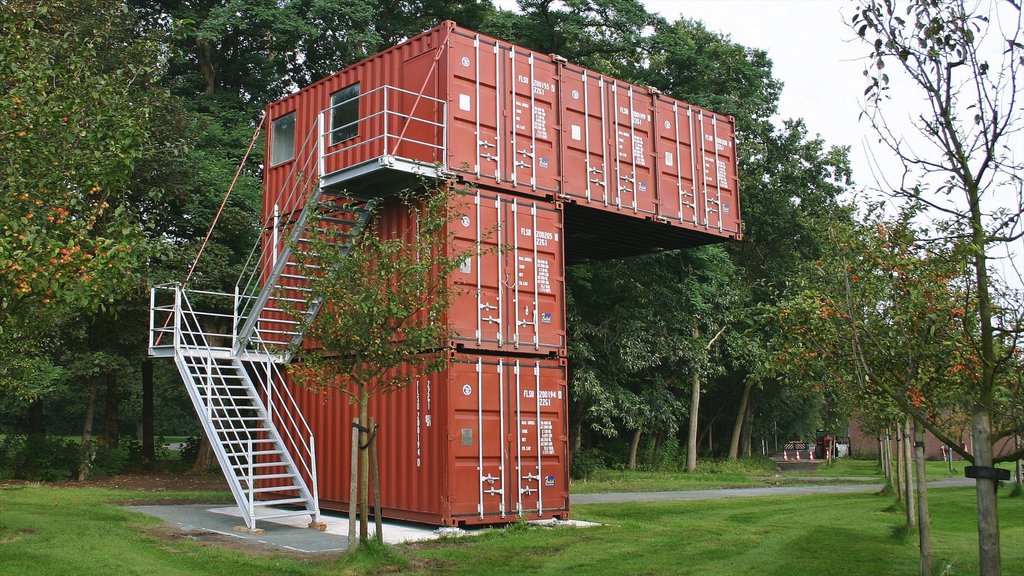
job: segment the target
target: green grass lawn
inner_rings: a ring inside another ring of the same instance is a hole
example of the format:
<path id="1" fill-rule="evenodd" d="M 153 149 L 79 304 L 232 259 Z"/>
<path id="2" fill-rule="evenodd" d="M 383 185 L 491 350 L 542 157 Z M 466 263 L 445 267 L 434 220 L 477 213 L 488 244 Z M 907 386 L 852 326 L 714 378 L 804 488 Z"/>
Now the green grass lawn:
<path id="1" fill-rule="evenodd" d="M 697 471 L 690 473 L 679 471 L 641 471 L 598 469 L 594 471 L 585 479 L 572 480 L 571 492 L 575 494 L 621 492 L 694 490 L 721 488 L 732 488 L 816 484 L 821 482 L 806 479 L 810 477 L 854 477 L 853 480 L 878 476 L 877 465 L 874 461 L 839 461 L 831 467 L 820 465 L 816 471 L 804 470 L 782 473 L 769 458 L 755 458 L 741 461 L 705 461 L 699 463 Z"/>
<path id="2" fill-rule="evenodd" d="M 833 461 L 831 465 L 821 464 L 815 471 L 805 473 L 809 476 L 840 477 L 863 476 L 872 476 L 883 477 L 877 460 L 861 460 L 841 459 Z M 940 461 L 926 461 L 926 469 L 929 480 L 938 480 L 948 478 L 964 478 L 964 469 L 970 463 L 962 460 L 957 460 L 952 463 L 952 472 L 949 463 Z M 1013 471 L 1013 463 L 1001 463 L 996 466 Z"/>
<path id="3" fill-rule="evenodd" d="M 894 534 L 901 523 L 899 511 L 890 511 L 891 499 L 868 494 L 764 498 L 693 502 L 576 506 L 574 516 L 606 524 L 600 528 L 580 529 L 509 531 L 470 542 L 421 545 L 411 557 L 434 559 L 436 574 L 477 574 L 484 565 L 489 575 L 540 574 L 673 574 L 853 575 L 914 574 L 917 570 L 917 548 Z M 972 490 L 956 488 L 931 491 L 936 567 L 951 561 L 955 575 L 976 573 L 976 542 Z M 1001 498 L 1004 574 L 1024 574 L 1024 499 Z"/>
<path id="4" fill-rule="evenodd" d="M 524 574 L 668 574 L 867 575 L 916 573 L 917 547 L 895 535 L 902 521 L 900 513 L 891 509 L 892 499 L 870 494 L 799 496 L 691 502 L 670 502 L 575 506 L 574 517 L 603 523 L 601 527 L 587 529 L 515 527 L 469 538 L 399 547 L 400 559 L 367 556 L 355 561 L 337 556 L 297 556 L 280 553 L 254 553 L 155 533 L 160 521 L 113 505 L 141 496 L 152 501 L 153 494 L 86 488 L 66 488 L 37 485 L 15 485 L 0 489 L 0 574 L 22 576 L 60 574 L 91 575 L 142 574 L 149 576 L 188 574 L 326 574 L 377 575 L 382 573 L 519 575 Z M 955 575 L 977 573 L 973 490 L 962 488 L 930 490 L 936 561 L 952 561 Z M 1024 574 L 1024 498 L 1007 498 L 1005 490 L 1000 497 L 1004 574 Z M 161 494 L 164 499 L 225 497 L 221 494 Z"/>

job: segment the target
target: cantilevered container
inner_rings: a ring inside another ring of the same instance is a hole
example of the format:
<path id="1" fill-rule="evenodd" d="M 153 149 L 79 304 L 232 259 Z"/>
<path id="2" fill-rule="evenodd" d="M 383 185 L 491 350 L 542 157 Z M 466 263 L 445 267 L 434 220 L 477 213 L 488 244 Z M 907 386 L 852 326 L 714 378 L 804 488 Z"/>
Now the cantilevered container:
<path id="1" fill-rule="evenodd" d="M 370 195 L 412 183 L 415 176 L 450 172 L 479 186 L 527 197 L 566 202 L 566 234 L 581 238 L 567 247 L 570 261 L 713 243 L 741 236 L 734 119 L 676 100 L 648 88 L 639 87 L 575 66 L 556 56 L 536 53 L 446 22 L 437 27 L 268 105 L 271 132 L 266 154 L 265 214 L 278 207 L 298 174 L 314 174 L 326 187 L 346 190 L 354 196 Z M 662 226 L 636 225 L 643 220 L 657 221 Z"/>

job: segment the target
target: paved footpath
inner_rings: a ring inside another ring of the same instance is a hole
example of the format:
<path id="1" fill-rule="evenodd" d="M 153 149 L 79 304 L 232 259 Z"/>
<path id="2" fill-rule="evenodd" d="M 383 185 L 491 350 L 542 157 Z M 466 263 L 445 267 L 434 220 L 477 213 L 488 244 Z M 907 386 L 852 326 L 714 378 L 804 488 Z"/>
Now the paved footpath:
<path id="1" fill-rule="evenodd" d="M 881 483 L 862 483 L 854 485 L 822 485 L 718 489 L 652 492 L 572 494 L 571 499 L 572 504 L 594 504 L 657 501 L 682 501 L 750 497 L 793 495 L 828 494 L 878 492 L 884 487 Z M 929 488 L 973 486 L 975 481 L 965 478 L 951 478 L 929 482 Z"/>

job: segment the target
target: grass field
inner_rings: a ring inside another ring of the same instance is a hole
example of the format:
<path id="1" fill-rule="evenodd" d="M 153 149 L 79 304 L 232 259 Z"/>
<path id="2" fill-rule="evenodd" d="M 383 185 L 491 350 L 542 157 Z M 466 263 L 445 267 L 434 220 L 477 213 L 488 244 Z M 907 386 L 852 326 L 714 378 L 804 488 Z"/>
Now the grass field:
<path id="1" fill-rule="evenodd" d="M 882 474 L 877 461 L 873 460 L 861 460 L 842 459 L 833 461 L 832 465 L 820 464 L 815 471 L 806 473 L 810 476 L 840 477 L 861 476 L 876 476 L 881 478 Z M 953 462 L 951 472 L 949 463 L 940 461 L 926 461 L 926 469 L 929 480 L 938 480 L 948 478 L 964 478 L 964 469 L 970 462 L 958 460 Z M 999 463 L 998 467 L 1013 471 L 1013 463 Z"/>
<path id="2" fill-rule="evenodd" d="M 23 576 L 56 574 L 95 575 L 138 574 L 153 576 L 180 574 L 350 574 L 354 576 L 386 573 L 519 575 L 524 574 L 668 574 L 867 575 L 916 573 L 917 548 L 898 535 L 902 517 L 889 498 L 869 494 L 800 496 L 709 501 L 576 506 L 573 516 L 602 523 L 597 529 L 514 527 L 469 538 L 400 547 L 397 555 L 365 555 L 355 560 L 333 556 L 305 556 L 224 548 L 162 529 L 158 520 L 124 510 L 115 504 L 141 497 L 153 501 L 153 495 L 91 488 L 66 488 L 38 485 L 13 485 L 0 489 L 0 574 Z M 976 544 L 972 490 L 958 488 L 931 490 L 936 560 L 952 562 L 953 574 L 976 574 Z M 1024 498 L 1009 498 L 1000 496 L 1004 573 L 1024 575 Z M 160 494 L 166 500 L 226 498 L 225 494 Z"/>

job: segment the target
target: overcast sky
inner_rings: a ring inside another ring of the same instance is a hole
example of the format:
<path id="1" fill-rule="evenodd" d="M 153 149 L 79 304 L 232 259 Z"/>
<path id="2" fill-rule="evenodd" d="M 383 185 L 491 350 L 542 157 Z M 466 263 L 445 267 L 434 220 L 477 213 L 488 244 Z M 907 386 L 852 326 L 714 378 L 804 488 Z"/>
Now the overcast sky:
<path id="1" fill-rule="evenodd" d="M 728 35 L 737 44 L 764 49 L 773 63 L 773 76 L 784 83 L 779 106 L 779 118 L 803 118 L 811 135 L 819 135 L 830 145 L 849 146 L 855 184 L 859 191 L 878 188 L 878 174 L 886 174 L 897 183 L 902 167 L 878 142 L 878 138 L 867 123 L 859 120 L 866 81 L 863 72 L 870 48 L 858 38 L 848 24 L 856 6 L 849 0 L 642 0 L 650 11 L 660 14 L 670 21 L 683 17 L 699 20 L 710 30 Z M 919 94 L 897 75 L 892 77 L 890 94 L 897 99 L 885 106 L 886 119 L 904 135 L 915 139 L 909 118 L 925 104 Z M 1008 142 L 1019 155 L 1024 155 L 1024 131 Z M 1015 244 L 1014 253 L 1004 256 L 1003 266 L 1020 259 L 1023 241 Z M 1016 16 L 1002 21 L 997 18 L 997 26 L 1018 26 Z M 515 0 L 496 0 L 498 5 L 513 10 L 517 8 Z M 1011 283 L 1021 285 L 1020 275 L 1010 270 Z M 1013 198 L 1005 198 L 1009 205 Z"/>
<path id="2" fill-rule="evenodd" d="M 702 21 L 710 30 L 728 34 L 736 42 L 744 46 L 765 49 L 774 65 L 774 76 L 784 83 L 779 108 L 781 118 L 804 118 L 811 134 L 820 134 L 828 144 L 850 146 L 855 178 L 862 184 L 874 182 L 865 150 L 865 142 L 872 143 L 876 140 L 866 124 L 858 121 L 861 97 L 865 84 L 863 59 L 868 50 L 845 23 L 852 13 L 851 2 L 842 0 L 644 0 L 649 9 L 673 21 L 681 16 Z"/>

